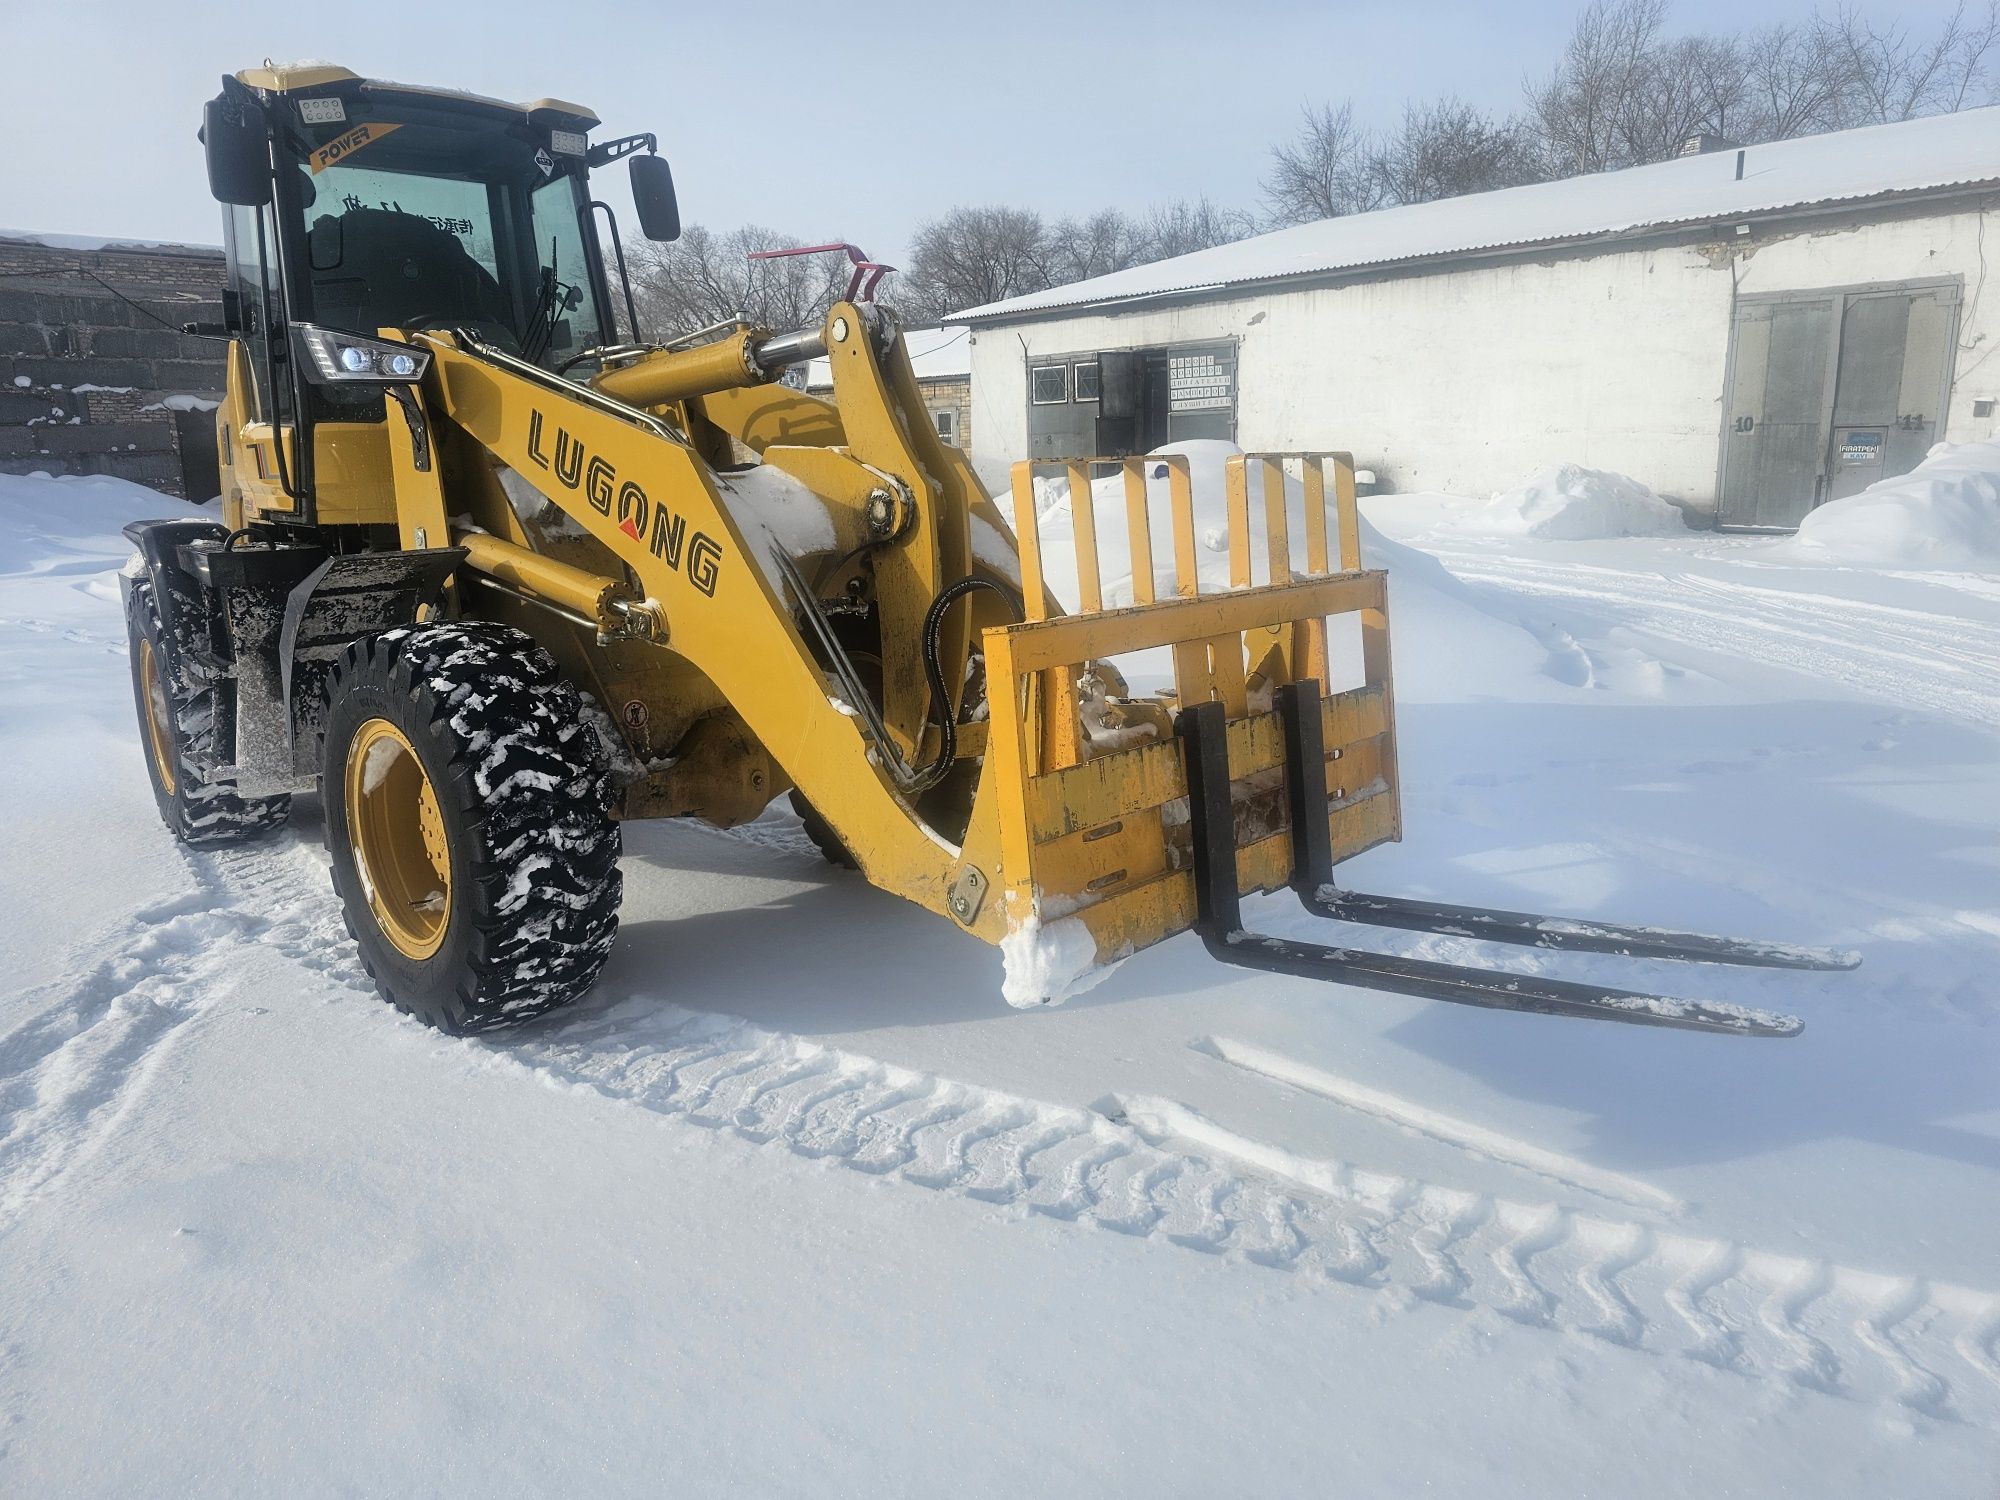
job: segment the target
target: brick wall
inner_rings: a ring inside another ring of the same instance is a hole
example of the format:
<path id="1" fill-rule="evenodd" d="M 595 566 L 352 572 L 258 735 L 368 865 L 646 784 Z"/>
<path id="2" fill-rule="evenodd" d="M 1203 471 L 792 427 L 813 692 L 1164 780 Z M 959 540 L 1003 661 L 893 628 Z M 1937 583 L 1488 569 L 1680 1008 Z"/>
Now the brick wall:
<path id="1" fill-rule="evenodd" d="M 954 443 L 969 454 L 972 450 L 971 411 L 971 383 L 969 375 L 945 377 L 919 378 L 918 383 L 927 411 L 953 410 L 957 415 L 957 432 Z M 807 387 L 810 393 L 828 400 L 833 398 L 833 389 L 830 383 L 820 382 Z"/>
<path id="2" fill-rule="evenodd" d="M 106 244 L 88 249 L 26 238 L 0 238 L 0 473 L 111 474 L 175 494 L 184 490 L 182 433 L 201 422 L 168 397 L 219 400 L 224 382 L 224 343 L 184 336 L 177 331 L 182 322 L 219 322 L 223 259 L 219 248 Z"/>
<path id="3" fill-rule="evenodd" d="M 927 409 L 934 413 L 940 410 L 951 410 L 956 413 L 957 431 L 954 444 L 968 453 L 972 452 L 973 438 L 971 427 L 971 385 L 969 377 L 927 379 L 919 381 Z"/>

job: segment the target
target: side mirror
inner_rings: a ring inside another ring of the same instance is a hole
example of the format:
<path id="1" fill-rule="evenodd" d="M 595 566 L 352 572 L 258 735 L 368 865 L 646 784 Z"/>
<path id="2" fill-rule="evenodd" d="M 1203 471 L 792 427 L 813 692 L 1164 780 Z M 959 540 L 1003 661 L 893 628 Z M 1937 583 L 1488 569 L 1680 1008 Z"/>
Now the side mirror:
<path id="1" fill-rule="evenodd" d="M 259 208 L 272 200 L 272 187 L 264 110 L 252 100 L 226 94 L 206 102 L 201 137 L 205 147 L 207 171 L 212 196 L 221 203 Z"/>
<path id="2" fill-rule="evenodd" d="M 670 166 L 665 158 L 651 154 L 631 156 L 629 167 L 631 190 L 643 234 L 651 241 L 670 242 L 678 239 L 682 228 Z"/>

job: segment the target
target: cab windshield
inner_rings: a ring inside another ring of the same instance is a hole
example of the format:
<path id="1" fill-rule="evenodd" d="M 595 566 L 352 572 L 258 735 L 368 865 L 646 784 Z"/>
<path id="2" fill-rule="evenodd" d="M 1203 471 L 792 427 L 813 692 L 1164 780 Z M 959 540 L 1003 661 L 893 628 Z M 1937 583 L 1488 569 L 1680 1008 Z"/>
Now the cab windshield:
<path id="1" fill-rule="evenodd" d="M 302 315 L 319 324 L 370 335 L 381 329 L 468 328 L 511 353 L 553 369 L 610 340 L 583 220 L 588 208 L 582 159 L 554 154 L 526 128 L 437 111 L 424 120 L 356 120 L 307 130 L 298 175 L 306 270 Z"/>

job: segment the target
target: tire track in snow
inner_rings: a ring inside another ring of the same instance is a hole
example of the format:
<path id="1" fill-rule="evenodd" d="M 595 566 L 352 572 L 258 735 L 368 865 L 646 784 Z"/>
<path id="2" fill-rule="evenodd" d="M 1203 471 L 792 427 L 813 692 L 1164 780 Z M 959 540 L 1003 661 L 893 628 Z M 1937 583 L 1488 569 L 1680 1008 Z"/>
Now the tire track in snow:
<path id="1" fill-rule="evenodd" d="M 0 1038 L 0 1231 L 100 1149 L 143 1094 L 152 1073 L 182 1027 L 230 991 L 234 961 L 258 946 L 270 946 L 311 968 L 327 969 L 328 916 L 323 901 L 301 891 L 284 861 L 297 850 L 268 842 L 223 851 L 183 850 L 194 888 L 137 909 L 97 955 L 65 976 L 26 993 L 9 1007 L 26 1017 Z"/>
<path id="2" fill-rule="evenodd" d="M 1988 727 L 2000 726 L 2000 629 L 1984 621 L 1685 573 L 1667 574 L 1509 557 L 1503 559 L 1452 550 L 1438 555 L 1447 568 L 1464 581 L 1517 596 L 1534 595 L 1580 601 L 1607 622 L 1739 659 L 1756 660 L 1843 684 L 1903 709 L 1915 705 Z"/>
<path id="3" fill-rule="evenodd" d="M 1990 1351 L 2000 1326 L 2000 1296 L 1906 1277 L 1885 1277 L 1541 1205 L 1449 1190 L 1333 1162 L 1302 1160 L 1232 1133 L 1164 1100 L 1118 1100 L 1107 1114 L 1052 1105 L 926 1075 L 728 1018 L 630 998 L 606 1009 L 574 1033 L 556 1022 L 519 1037 L 478 1042 L 540 1076 L 650 1111 L 917 1186 L 1228 1256 L 1321 1280 L 1466 1308 L 1490 1308 L 1527 1325 L 1716 1365 L 1743 1375 L 1863 1401 L 1899 1403 L 1941 1420 L 2000 1421 L 2000 1372 Z M 624 1052 L 603 1043 L 626 1028 L 647 1038 L 645 1049 Z M 658 1063 L 682 1051 L 700 1062 L 683 1069 Z M 800 1107 L 767 1107 L 797 1086 Z"/>
<path id="4" fill-rule="evenodd" d="M 1303 1159 L 1236 1134 L 1166 1100 L 1112 1100 L 1096 1111 L 1057 1106 L 911 1070 L 749 1024 L 635 997 L 507 1034 L 458 1043 L 570 1090 L 922 1188 L 1220 1255 L 1326 1283 L 1466 1309 L 1491 1309 L 1533 1326 L 1711 1364 L 1744 1375 L 1867 1402 L 1895 1402 L 1940 1420 L 2000 1423 L 2000 1295 L 1902 1277 L 1886 1277 L 1574 1212 L 1554 1204 L 1513 1202 L 1332 1162 Z M 226 993 L 230 961 L 251 944 L 276 951 L 347 989 L 373 993 L 351 954 L 323 863 L 295 835 L 238 850 L 190 853 L 198 890 L 136 914 L 120 947 L 53 993 L 0 1047 L 0 1226 L 104 1140 L 143 1089 L 150 1065 L 177 1028 Z M 382 1010 L 383 1025 L 413 1025 Z"/>

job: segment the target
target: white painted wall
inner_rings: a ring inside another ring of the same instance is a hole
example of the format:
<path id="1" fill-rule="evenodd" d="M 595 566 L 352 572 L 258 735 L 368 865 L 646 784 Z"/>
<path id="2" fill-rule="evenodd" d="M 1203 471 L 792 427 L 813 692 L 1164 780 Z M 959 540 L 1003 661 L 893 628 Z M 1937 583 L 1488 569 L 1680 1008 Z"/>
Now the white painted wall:
<path id="1" fill-rule="evenodd" d="M 1274 294 L 1113 316 L 1072 317 L 974 330 L 973 419 L 982 467 L 1008 463 L 1027 454 L 1026 361 L 1078 351 L 1233 338 L 1239 341 L 1238 441 L 1252 449 L 1348 449 L 1398 490 L 1486 494 L 1563 460 L 1622 471 L 1698 509 L 1713 510 L 1734 274 L 1745 294 L 1960 276 L 1964 286 L 1959 361 L 1945 436 L 1954 441 L 1991 435 L 1995 422 L 1971 417 L 1973 399 L 2000 397 L 2000 294 L 1982 296 L 1981 213 L 1968 212 L 1766 239 L 1734 256 L 1707 256 L 1692 247 L 1645 249 Z"/>

